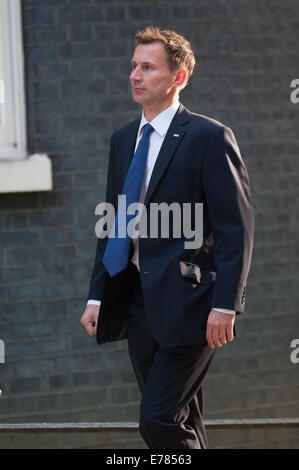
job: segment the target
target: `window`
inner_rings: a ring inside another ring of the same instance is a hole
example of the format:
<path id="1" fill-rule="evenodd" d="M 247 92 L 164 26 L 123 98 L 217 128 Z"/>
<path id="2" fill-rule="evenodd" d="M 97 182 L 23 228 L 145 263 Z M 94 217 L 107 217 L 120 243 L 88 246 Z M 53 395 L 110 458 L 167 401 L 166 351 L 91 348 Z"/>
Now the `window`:
<path id="1" fill-rule="evenodd" d="M 1 105 L 0 124 L 0 158 L 26 158 L 25 119 L 25 105 L 22 43 L 21 17 L 19 1 L 9 0 L 1 0 L 0 5 L 0 16 L 1 20 L 0 31 L 0 78 L 4 95 L 4 99 Z"/>
<path id="2" fill-rule="evenodd" d="M 31 156 L 27 155 L 26 130 L 25 92 L 24 79 L 24 62 L 22 35 L 22 25 L 21 4 L 20 0 L 0 0 L 0 192 L 38 191 L 52 189 L 51 160 L 45 155 L 35 155 Z"/>

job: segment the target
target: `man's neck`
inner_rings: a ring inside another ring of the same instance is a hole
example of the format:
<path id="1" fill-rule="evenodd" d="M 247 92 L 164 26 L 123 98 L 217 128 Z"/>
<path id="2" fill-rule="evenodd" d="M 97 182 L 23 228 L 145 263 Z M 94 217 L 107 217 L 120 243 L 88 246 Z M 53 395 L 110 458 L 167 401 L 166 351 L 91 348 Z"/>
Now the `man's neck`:
<path id="1" fill-rule="evenodd" d="M 144 105 L 143 107 L 143 111 L 146 118 L 148 122 L 152 121 L 157 115 L 161 113 L 166 109 L 179 100 L 179 96 L 175 95 L 172 99 L 167 102 L 164 103 L 159 105 L 154 104 L 152 105 Z"/>

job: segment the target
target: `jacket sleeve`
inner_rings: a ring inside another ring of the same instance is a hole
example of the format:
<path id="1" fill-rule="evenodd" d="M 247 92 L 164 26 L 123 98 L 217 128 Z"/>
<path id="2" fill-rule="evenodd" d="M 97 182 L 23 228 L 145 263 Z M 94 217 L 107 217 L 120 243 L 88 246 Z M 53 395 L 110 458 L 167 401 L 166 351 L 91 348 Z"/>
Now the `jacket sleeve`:
<path id="1" fill-rule="evenodd" d="M 108 239 L 108 237 L 104 238 L 98 238 L 97 243 L 94 264 L 91 277 L 87 301 L 91 299 L 94 300 L 101 300 L 102 295 L 103 291 L 106 273 L 106 270 L 102 262 L 102 260 Z M 115 211 L 116 203 L 114 195 L 116 190 L 115 150 L 114 133 L 111 138 L 110 145 L 107 179 L 106 190 L 106 196 L 105 201 L 108 203 L 113 204 Z"/>
<path id="2" fill-rule="evenodd" d="M 205 201 L 214 240 L 214 259 L 217 273 L 213 291 L 212 305 L 234 310 L 238 313 L 243 312 L 245 306 L 246 284 L 252 255 L 254 228 L 254 216 L 250 193 L 249 180 L 246 168 L 241 156 L 236 140 L 232 131 L 226 127 L 221 127 L 210 142 L 205 157 L 203 167 L 203 182 Z"/>

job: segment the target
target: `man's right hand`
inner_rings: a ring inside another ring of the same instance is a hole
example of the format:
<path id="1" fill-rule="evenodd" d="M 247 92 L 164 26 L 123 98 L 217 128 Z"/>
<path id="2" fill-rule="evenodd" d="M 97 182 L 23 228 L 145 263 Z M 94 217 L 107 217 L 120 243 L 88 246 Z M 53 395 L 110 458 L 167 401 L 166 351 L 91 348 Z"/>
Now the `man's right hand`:
<path id="1" fill-rule="evenodd" d="M 85 327 L 89 335 L 93 335 L 96 334 L 98 318 L 99 316 L 100 306 L 94 305 L 87 305 L 87 306 L 80 321 Z"/>

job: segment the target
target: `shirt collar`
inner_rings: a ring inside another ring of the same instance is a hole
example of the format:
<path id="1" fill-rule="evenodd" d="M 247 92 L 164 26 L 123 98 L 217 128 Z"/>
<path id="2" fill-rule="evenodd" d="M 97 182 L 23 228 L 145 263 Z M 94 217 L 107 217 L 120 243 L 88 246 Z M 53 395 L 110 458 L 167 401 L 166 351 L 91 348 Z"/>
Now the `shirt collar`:
<path id="1" fill-rule="evenodd" d="M 156 116 L 150 123 L 156 132 L 162 137 L 166 134 L 172 120 L 178 109 L 180 105 L 180 101 L 176 101 L 171 105 L 163 111 Z M 143 129 L 144 125 L 148 123 L 143 111 L 142 110 L 142 115 L 140 123 L 138 133 L 139 137 L 142 129 Z"/>

